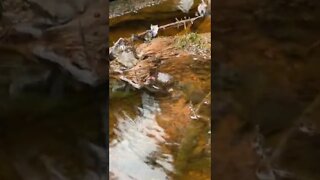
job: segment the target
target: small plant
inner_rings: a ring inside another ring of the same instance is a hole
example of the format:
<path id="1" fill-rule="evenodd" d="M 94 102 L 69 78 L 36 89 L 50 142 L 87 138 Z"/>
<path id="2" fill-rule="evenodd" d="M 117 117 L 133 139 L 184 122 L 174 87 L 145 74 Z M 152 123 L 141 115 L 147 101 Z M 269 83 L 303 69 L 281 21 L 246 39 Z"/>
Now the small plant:
<path id="1" fill-rule="evenodd" d="M 211 46 L 210 43 L 208 43 L 206 39 L 200 35 L 196 33 L 192 32 L 193 33 L 189 33 L 182 36 L 177 36 L 175 42 L 176 49 L 177 48 L 186 50 L 195 54 L 206 54 L 210 53 Z"/>
<path id="2" fill-rule="evenodd" d="M 190 33 L 188 34 L 187 34 L 183 36 L 182 37 L 177 39 L 176 44 L 178 48 L 185 48 L 189 46 L 195 45 L 200 46 L 201 44 L 201 40 L 202 40 L 201 36 L 200 36 L 196 33 Z"/>

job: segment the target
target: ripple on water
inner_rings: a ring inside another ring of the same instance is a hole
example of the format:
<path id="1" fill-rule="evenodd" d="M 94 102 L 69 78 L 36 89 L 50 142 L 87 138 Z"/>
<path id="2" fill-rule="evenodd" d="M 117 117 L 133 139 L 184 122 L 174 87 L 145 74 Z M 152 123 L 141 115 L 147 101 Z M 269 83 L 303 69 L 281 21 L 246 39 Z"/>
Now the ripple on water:
<path id="1" fill-rule="evenodd" d="M 142 107 L 138 108 L 140 114 L 133 118 L 129 117 L 125 112 L 116 115 L 118 124 L 114 131 L 117 137 L 110 142 L 109 156 L 110 162 L 109 166 L 110 174 L 120 180 L 135 179 L 158 179 L 156 180 L 168 179 L 168 173 L 173 171 L 172 160 L 173 162 L 173 157 L 169 154 L 162 154 L 159 144 L 165 142 L 165 137 L 166 135 L 164 131 L 158 124 L 156 120 L 156 117 L 160 112 L 159 104 L 153 97 L 143 92 L 142 97 Z"/>

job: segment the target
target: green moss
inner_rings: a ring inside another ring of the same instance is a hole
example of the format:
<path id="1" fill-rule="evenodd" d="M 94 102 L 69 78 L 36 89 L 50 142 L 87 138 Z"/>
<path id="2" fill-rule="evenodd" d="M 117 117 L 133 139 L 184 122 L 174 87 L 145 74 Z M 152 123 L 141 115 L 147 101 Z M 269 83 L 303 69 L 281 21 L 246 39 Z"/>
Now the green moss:
<path id="1" fill-rule="evenodd" d="M 205 51 L 210 50 L 210 46 L 202 36 L 196 33 L 192 32 L 182 36 L 178 36 L 175 41 L 175 46 L 180 49 L 184 49 L 194 51 Z"/>

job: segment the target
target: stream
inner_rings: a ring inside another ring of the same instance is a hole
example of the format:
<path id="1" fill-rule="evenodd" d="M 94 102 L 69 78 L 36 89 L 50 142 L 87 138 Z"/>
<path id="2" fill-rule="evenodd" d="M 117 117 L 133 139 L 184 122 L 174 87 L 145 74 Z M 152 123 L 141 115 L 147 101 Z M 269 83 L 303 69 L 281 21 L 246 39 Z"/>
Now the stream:
<path id="1" fill-rule="evenodd" d="M 3 16 L 5 20 L 1 26 L 1 38 L 0 109 L 0 179 L 21 180 L 79 180 L 99 180 L 107 178 L 107 168 L 105 143 L 107 119 L 105 72 L 106 68 L 105 58 L 106 24 L 105 13 L 106 2 L 101 0 L 91 1 L 51 1 L 51 7 L 44 1 L 33 1 L 29 4 L 21 0 L 5 0 Z M 112 91 L 109 108 L 109 160 L 109 177 L 122 180 L 131 179 L 210 179 L 211 174 L 210 113 L 210 100 L 205 99 L 210 91 L 210 81 L 211 77 L 209 60 L 191 55 L 187 57 L 175 57 L 162 66 L 160 71 L 172 77 L 175 82 L 169 95 L 161 95 L 142 90 Z M 111 43 L 120 37 L 129 37 L 133 33 L 146 30 L 153 24 L 164 24 L 175 21 L 175 17 L 194 16 L 194 9 L 188 15 L 177 10 L 175 1 L 166 1 L 166 3 L 144 8 L 139 11 L 112 18 L 109 43 Z M 210 33 L 210 17 L 194 24 L 190 29 L 199 33 Z M 205 120 L 195 118 L 192 112 L 204 99 L 205 105 L 199 109 L 200 114 L 206 117 Z M 176 29 L 172 28 L 158 35 L 167 36 L 184 33 L 183 28 Z M 68 14 L 68 9 L 73 12 Z M 19 27 L 19 22 L 24 24 Z"/>
<path id="2" fill-rule="evenodd" d="M 171 88 L 170 94 L 165 95 L 151 92 L 144 90 L 135 90 L 131 88 L 120 88 L 121 90 L 112 89 L 116 84 L 111 83 L 109 89 L 109 97 L 111 97 L 109 104 L 109 179 L 126 180 L 132 179 L 139 180 L 157 180 L 176 179 L 191 180 L 195 179 L 200 180 L 206 180 L 211 178 L 211 115 L 210 110 L 211 102 L 208 93 L 210 92 L 211 72 L 210 59 L 204 59 L 198 55 L 190 55 L 182 57 L 173 57 L 163 62 L 159 70 L 173 79 L 175 83 Z M 113 18 L 111 22 L 109 44 L 111 45 L 121 37 L 126 38 L 131 36 L 132 34 L 142 32 L 150 28 L 150 24 L 155 24 L 164 25 L 175 21 L 175 17 L 181 18 L 187 15 L 177 10 L 175 1 L 166 1 L 164 3 L 145 8 L 141 10 L 121 17 Z M 210 32 L 210 17 L 195 23 L 190 30 L 199 33 L 206 33 Z M 159 36 L 163 37 L 167 37 L 184 33 L 183 28 L 170 28 L 167 30 L 159 32 Z M 195 107 L 205 100 L 205 105 L 200 108 L 200 114 L 208 119 L 205 120 L 196 118 L 193 114 Z M 191 11 L 188 16 L 194 17 L 194 11 Z M 164 6 L 167 10 L 162 10 Z"/>
<path id="3" fill-rule="evenodd" d="M 189 75 L 183 74 L 182 69 L 175 69 L 182 74 L 175 75 L 175 79 L 180 77 L 181 81 L 174 89 L 172 94 L 164 97 L 155 95 L 148 92 L 142 91 L 127 92 L 125 95 L 118 92 L 121 96 L 115 96 L 110 100 L 109 115 L 109 177 L 116 179 L 175 179 L 210 179 L 211 167 L 210 122 L 198 120 L 193 120 L 192 113 L 193 105 L 200 102 L 210 90 L 210 76 L 208 79 L 208 72 L 209 68 L 202 74 L 197 74 L 199 80 L 190 69 Z M 202 115 L 210 116 L 210 100 L 207 98 L 207 104 L 202 110 Z M 163 68 L 163 73 L 171 70 L 176 66 L 172 63 L 168 69 Z M 183 64 L 177 59 L 177 64 L 181 65 L 183 69 Z"/>
<path id="4" fill-rule="evenodd" d="M 110 166 L 109 170 L 113 173 L 120 179 L 128 179 L 132 178 L 137 179 L 166 179 L 167 175 L 166 172 L 173 172 L 172 161 L 173 156 L 161 151 L 160 143 L 164 143 L 166 135 L 163 128 L 159 126 L 156 120 L 156 116 L 161 113 L 158 102 L 151 96 L 145 93 L 140 96 L 143 105 L 138 110 L 138 114 L 132 118 L 124 111 L 116 116 L 118 123 L 114 130 L 114 132 L 117 137 L 110 142 L 110 147 L 109 156 Z M 138 107 L 138 104 L 134 105 Z M 152 165 L 158 165 L 153 167 Z"/>

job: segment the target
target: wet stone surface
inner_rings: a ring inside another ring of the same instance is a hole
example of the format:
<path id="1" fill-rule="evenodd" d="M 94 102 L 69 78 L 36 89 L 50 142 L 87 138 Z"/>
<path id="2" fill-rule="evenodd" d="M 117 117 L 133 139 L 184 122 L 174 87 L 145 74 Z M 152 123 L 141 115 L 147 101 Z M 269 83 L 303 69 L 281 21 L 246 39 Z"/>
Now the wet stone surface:
<path id="1" fill-rule="evenodd" d="M 93 11 L 99 11 L 96 1 L 89 2 L 90 6 L 74 8 L 84 2 L 63 0 L 50 1 L 23 1 L 17 0 L 9 1 L 3 0 L 2 4 L 4 8 L 0 25 L 0 52 L 1 56 L 0 89 L 0 144 L 1 148 L 0 153 L 0 179 L 20 180 L 47 179 L 63 180 L 70 179 L 82 179 L 87 180 L 106 179 L 107 172 L 106 151 L 103 131 L 101 131 L 103 115 L 102 108 L 106 109 L 104 93 L 106 87 L 98 86 L 106 80 L 105 76 L 106 61 L 101 61 L 105 56 L 99 51 L 106 42 L 104 38 L 106 26 L 101 18 L 96 18 L 91 15 Z M 84 33 L 79 32 L 79 19 L 81 19 Z M 98 32 L 98 37 L 94 36 L 92 31 Z M 82 8 L 82 15 L 76 12 Z M 84 42 L 80 34 L 85 34 Z M 96 83 L 97 78 L 100 82 Z M 90 28 L 85 27 L 87 24 Z"/>

